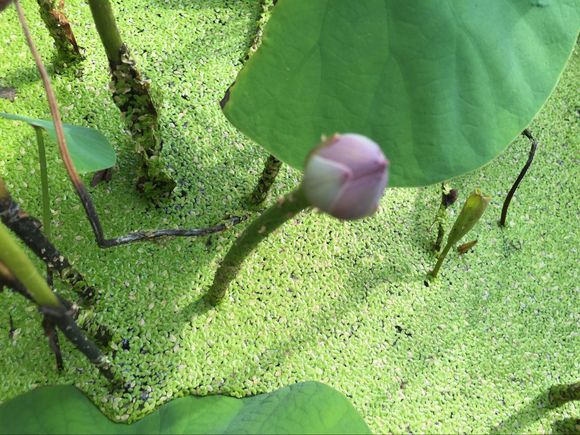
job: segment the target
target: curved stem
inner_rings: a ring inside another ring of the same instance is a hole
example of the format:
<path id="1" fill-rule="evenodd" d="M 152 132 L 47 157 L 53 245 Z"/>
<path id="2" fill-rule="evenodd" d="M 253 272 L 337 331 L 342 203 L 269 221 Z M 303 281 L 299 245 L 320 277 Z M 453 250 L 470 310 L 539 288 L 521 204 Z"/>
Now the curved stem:
<path id="1" fill-rule="evenodd" d="M 106 240 L 98 214 L 91 200 L 90 195 L 80 178 L 74 166 L 68 150 L 56 97 L 52 88 L 48 74 L 40 56 L 36 49 L 30 33 L 22 7 L 19 0 L 14 0 L 21 26 L 43 83 L 55 128 L 59 150 L 69 176 L 89 220 L 98 245 L 102 248 L 106 248 L 139 241 L 148 241 L 171 236 L 176 237 L 183 237 L 202 236 L 226 230 L 231 226 L 245 220 L 239 217 L 233 217 L 228 222 L 207 228 L 199 229 L 168 230 L 137 232 L 129 235 Z"/>
<path id="2" fill-rule="evenodd" d="M 234 243 L 223 260 L 216 272 L 213 283 L 206 295 L 206 299 L 210 304 L 215 306 L 222 301 L 230 284 L 235 278 L 240 270 L 243 263 L 246 258 L 256 247 L 265 238 L 285 222 L 293 217 L 301 211 L 310 206 L 304 195 L 301 186 L 279 200 L 272 206 L 265 211 L 249 225 Z"/>
<path id="3" fill-rule="evenodd" d="M 529 129 L 526 129 L 521 133 L 531 141 L 531 147 L 529 153 L 528 159 L 517 178 L 505 199 L 502 209 L 499 225 L 503 227 L 506 225 L 507 212 L 512 199 L 516 191 L 527 172 L 531 165 L 533 161 L 538 144 L 536 140 Z"/>

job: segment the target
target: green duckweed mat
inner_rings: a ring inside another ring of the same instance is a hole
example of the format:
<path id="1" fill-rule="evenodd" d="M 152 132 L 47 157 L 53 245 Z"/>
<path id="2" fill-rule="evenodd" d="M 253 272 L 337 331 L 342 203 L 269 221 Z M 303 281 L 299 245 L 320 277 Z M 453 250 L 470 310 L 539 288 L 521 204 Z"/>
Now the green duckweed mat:
<path id="1" fill-rule="evenodd" d="M 513 200 L 506 230 L 497 226 L 503 199 L 527 157 L 529 143 L 521 137 L 491 165 L 452 182 L 461 198 L 451 211 L 454 217 L 470 191 L 478 186 L 494 199 L 472 236 L 480 241 L 466 256 L 450 255 L 437 282 L 425 285 L 425 275 L 436 262 L 430 247 L 437 229 L 431 226 L 438 208 L 439 187 L 388 190 L 375 217 L 360 222 L 342 223 L 317 213 L 300 214 L 253 253 L 220 309 L 204 313 L 197 302 L 209 286 L 217 265 L 243 226 L 213 237 L 98 249 L 53 144 L 48 150 L 55 243 L 101 291 L 90 321 L 107 325 L 115 332 L 108 352 L 134 388 L 128 393 L 110 393 L 106 383 L 79 353 L 63 342 L 66 369 L 59 375 L 42 333 L 37 310 L 10 292 L 0 293 L 0 402 L 42 385 L 75 384 L 116 421 L 136 421 L 176 396 L 219 393 L 240 397 L 266 392 L 301 381 L 320 380 L 347 395 L 374 432 L 512 432 L 535 433 L 561 430 L 560 421 L 580 416 L 577 403 L 548 411 L 538 399 L 551 385 L 578 381 L 579 364 L 578 229 L 578 58 L 575 54 L 550 100 L 530 127 L 540 142 L 536 160 Z M 138 163 L 109 92 L 107 64 L 85 2 L 70 0 L 65 4 L 79 43 L 87 52 L 81 71 L 53 77 L 65 122 L 99 128 L 118 151 L 118 168 L 111 183 L 90 189 L 108 236 L 121 235 L 133 230 L 173 227 L 201 227 L 217 223 L 226 216 L 245 214 L 244 200 L 254 186 L 267 154 L 234 130 L 221 113 L 218 102 L 240 68 L 253 39 L 262 8 L 257 0 L 127 0 L 114 2 L 120 26 L 142 72 L 150 78 L 159 109 L 164 145 L 163 160 L 178 183 L 175 198 L 159 209 L 146 202 L 133 189 Z M 49 115 L 42 89 L 12 9 L 0 15 L 0 86 L 16 88 L 15 102 L 0 98 L 0 111 L 47 119 Z M 0 172 L 16 200 L 33 215 L 40 216 L 40 184 L 33 130 L 17 123 L 0 121 Z M 44 59 L 50 64 L 53 46 L 39 18 L 34 0 L 22 1 Z M 275 187 L 274 197 L 294 188 L 301 174 L 284 167 Z M 10 317 L 17 331 L 9 337 Z M 57 289 L 73 298 L 64 285 Z"/>

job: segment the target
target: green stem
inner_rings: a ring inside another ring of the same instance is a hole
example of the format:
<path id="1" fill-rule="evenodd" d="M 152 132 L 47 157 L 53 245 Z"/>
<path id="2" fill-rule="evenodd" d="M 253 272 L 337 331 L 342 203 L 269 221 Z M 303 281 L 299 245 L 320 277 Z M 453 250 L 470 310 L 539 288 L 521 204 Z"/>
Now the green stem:
<path id="1" fill-rule="evenodd" d="M 444 249 L 443 250 L 440 254 L 438 258 L 438 260 L 433 270 L 430 274 L 431 279 L 432 278 L 436 278 L 440 268 L 443 263 L 444 260 L 454 243 L 448 242 Z"/>
<path id="2" fill-rule="evenodd" d="M 240 270 L 245 258 L 255 249 L 257 245 L 271 233 L 275 231 L 278 227 L 301 211 L 310 206 L 304 195 L 301 186 L 279 200 L 252 222 L 238 238 L 230 249 L 216 272 L 213 283 L 206 296 L 207 301 L 214 306 L 220 303 L 223 299 L 230 284 L 235 278 Z"/>
<path id="3" fill-rule="evenodd" d="M 282 164 L 283 163 L 271 154 L 267 159 L 260 179 L 250 196 L 249 201 L 251 206 L 258 206 L 264 202 L 278 174 Z"/>
<path id="4" fill-rule="evenodd" d="M 42 128 L 34 127 L 37 141 L 39 162 L 41 178 L 42 197 L 43 219 L 43 227 L 45 235 L 49 240 L 51 237 L 50 201 L 49 191 L 47 167 L 45 147 Z"/>
<path id="5" fill-rule="evenodd" d="M 112 68 L 121 64 L 121 50 L 123 46 L 123 42 L 117 25 L 110 1 L 108 0 L 88 0 L 94 22 L 105 50 L 107 57 Z"/>
<path id="6" fill-rule="evenodd" d="M 28 257 L 16 242 L 4 224 L 0 223 L 0 245 L 3 249 L 0 249 L 0 260 L 11 272 L 14 276 L 28 291 L 36 303 L 41 306 L 46 306 L 60 308 L 61 306 L 60 302 L 56 296 L 48 286 L 46 282 L 37 271 Z"/>

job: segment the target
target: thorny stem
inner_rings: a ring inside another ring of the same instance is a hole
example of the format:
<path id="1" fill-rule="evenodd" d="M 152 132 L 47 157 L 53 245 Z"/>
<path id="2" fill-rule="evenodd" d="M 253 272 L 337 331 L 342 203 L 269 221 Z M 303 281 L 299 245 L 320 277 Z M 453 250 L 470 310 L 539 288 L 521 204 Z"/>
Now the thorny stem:
<path id="1" fill-rule="evenodd" d="M 53 318 L 45 314 L 42 321 L 42 325 L 44 332 L 49 344 L 49 347 L 55 356 L 57 371 L 61 372 L 64 368 L 64 364 L 58 336 Z"/>
<path id="2" fill-rule="evenodd" d="M 55 58 L 57 67 L 65 66 L 80 62 L 83 58 L 73 32 L 69 21 L 64 12 L 64 0 L 37 0 L 40 10 L 40 14 L 50 34 L 54 41 L 57 52 L 57 56 Z"/>
<path id="3" fill-rule="evenodd" d="M 63 126 L 56 98 L 45 67 L 31 37 L 29 29 L 19 0 L 14 0 L 23 31 L 41 77 L 45 90 L 55 128 L 58 146 L 68 174 L 89 220 L 98 245 L 102 248 L 106 248 L 141 241 L 149 241 L 169 237 L 195 237 L 202 236 L 223 231 L 245 219 L 241 217 L 231 217 L 227 222 L 207 228 L 197 229 L 182 229 L 135 232 L 127 235 L 111 239 L 105 239 L 100 220 L 87 190 L 76 171 L 66 145 Z"/>
<path id="4" fill-rule="evenodd" d="M 278 174 L 282 164 L 283 163 L 271 154 L 267 159 L 261 176 L 256 186 L 250 196 L 249 201 L 252 206 L 257 206 L 264 202 Z"/>
<path id="5" fill-rule="evenodd" d="M 114 372 L 111 364 L 107 358 L 103 355 L 99 349 L 86 335 L 77 325 L 71 315 L 71 312 L 63 306 L 55 308 L 55 307 L 40 306 L 40 311 L 51 319 L 73 345 L 86 356 L 93 365 L 95 365 L 103 376 L 115 384 L 119 384 L 121 382 Z"/>
<path id="6" fill-rule="evenodd" d="M 506 223 L 508 209 L 512 199 L 516 191 L 527 172 L 530 167 L 532 163 L 537 149 L 538 143 L 534 137 L 529 129 L 525 129 L 522 133 L 522 135 L 528 138 L 531 142 L 531 147 L 529 153 L 528 159 L 518 176 L 512 187 L 508 193 L 505 200 L 502 208 L 501 217 L 499 223 L 500 226 L 505 227 Z"/>
<path id="7" fill-rule="evenodd" d="M 230 284 L 238 274 L 245 259 L 257 246 L 260 242 L 284 223 L 306 208 L 310 206 L 300 186 L 279 200 L 272 206 L 265 211 L 250 224 L 238 238 L 230 249 L 217 270 L 211 287 L 206 295 L 206 299 L 210 304 L 215 306 L 222 301 Z"/>

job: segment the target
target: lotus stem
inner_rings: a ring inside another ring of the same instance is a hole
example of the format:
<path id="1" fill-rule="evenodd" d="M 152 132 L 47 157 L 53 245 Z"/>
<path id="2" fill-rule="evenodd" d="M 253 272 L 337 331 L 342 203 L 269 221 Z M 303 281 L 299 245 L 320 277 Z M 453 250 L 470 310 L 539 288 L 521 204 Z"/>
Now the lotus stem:
<path id="1" fill-rule="evenodd" d="M 206 295 L 206 300 L 213 306 L 218 305 L 223 299 L 231 283 L 237 276 L 245 259 L 252 253 L 259 243 L 283 224 L 310 205 L 305 196 L 303 190 L 299 187 L 282 198 L 264 212 L 248 226 L 235 242 L 220 265 L 216 272 L 213 283 Z"/>
<path id="2" fill-rule="evenodd" d="M 37 0 L 40 10 L 40 14 L 50 34 L 54 41 L 57 52 L 55 59 L 55 63 L 57 67 L 65 67 L 80 62 L 83 58 L 70 24 L 64 10 L 64 0 L 57 3 L 57 0 Z"/>
<path id="3" fill-rule="evenodd" d="M 265 201 L 283 163 L 271 154 L 267 159 L 261 176 L 249 199 L 250 205 L 254 206 L 258 206 Z"/>
<path id="4" fill-rule="evenodd" d="M 526 137 L 530 140 L 531 144 L 528 159 L 525 164 L 507 195 L 502 208 L 501 217 L 499 223 L 500 226 L 505 227 L 506 223 L 508 209 L 510 205 L 512 199 L 516 191 L 531 165 L 534 159 L 535 154 L 537 149 L 538 143 L 534 137 L 529 129 L 525 129 L 521 134 Z"/>

